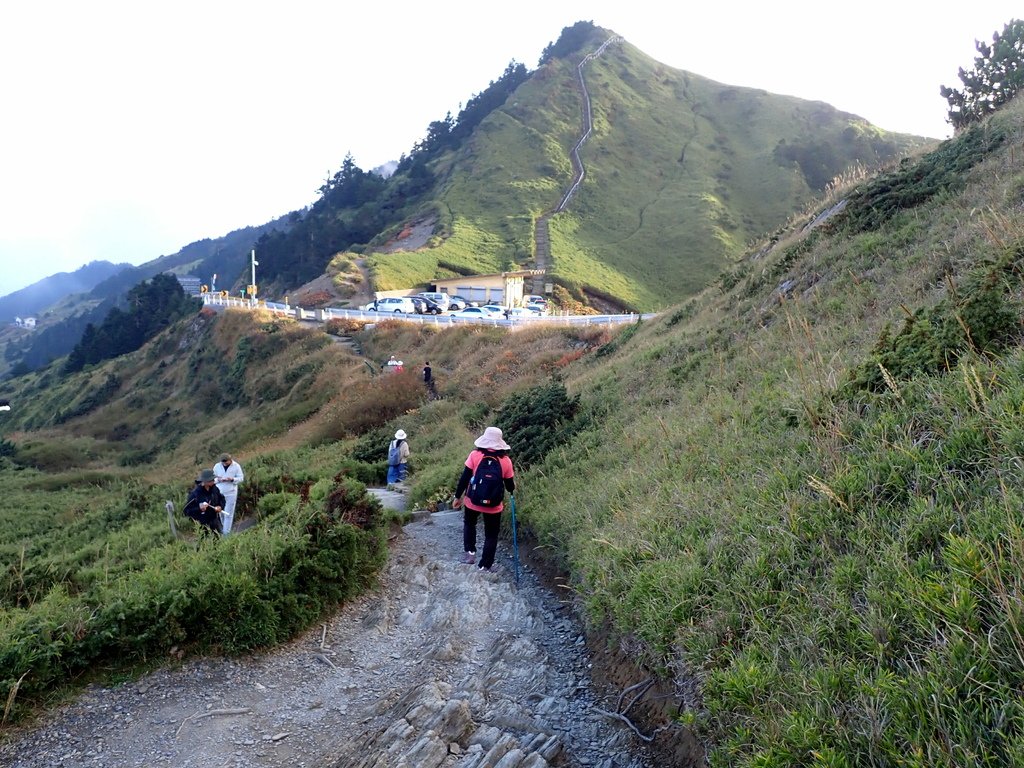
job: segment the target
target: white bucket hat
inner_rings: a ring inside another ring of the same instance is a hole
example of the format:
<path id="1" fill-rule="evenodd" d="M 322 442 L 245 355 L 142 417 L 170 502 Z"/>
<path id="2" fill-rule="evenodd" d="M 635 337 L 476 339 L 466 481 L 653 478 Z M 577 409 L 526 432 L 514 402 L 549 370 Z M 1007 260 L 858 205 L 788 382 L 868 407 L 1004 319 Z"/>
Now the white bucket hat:
<path id="1" fill-rule="evenodd" d="M 395 434 L 395 439 L 402 440 L 406 439 L 407 435 L 404 430 L 399 429 Z"/>
<path id="2" fill-rule="evenodd" d="M 510 446 L 504 441 L 501 429 L 494 427 L 487 427 L 482 435 L 475 441 L 474 445 L 479 448 L 491 450 L 510 450 Z"/>

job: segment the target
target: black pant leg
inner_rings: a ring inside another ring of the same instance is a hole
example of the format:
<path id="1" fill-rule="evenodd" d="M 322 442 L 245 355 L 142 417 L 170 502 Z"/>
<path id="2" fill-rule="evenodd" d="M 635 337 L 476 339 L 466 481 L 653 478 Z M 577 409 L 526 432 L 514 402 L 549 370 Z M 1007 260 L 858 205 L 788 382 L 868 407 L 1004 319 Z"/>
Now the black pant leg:
<path id="1" fill-rule="evenodd" d="M 489 568 L 494 562 L 501 522 L 501 513 L 483 513 L 485 541 L 482 556 L 479 562 L 479 566 L 483 568 Z"/>
<path id="2" fill-rule="evenodd" d="M 464 507 L 463 539 L 464 549 L 465 552 L 476 552 L 476 533 L 477 521 L 480 513 Z"/>

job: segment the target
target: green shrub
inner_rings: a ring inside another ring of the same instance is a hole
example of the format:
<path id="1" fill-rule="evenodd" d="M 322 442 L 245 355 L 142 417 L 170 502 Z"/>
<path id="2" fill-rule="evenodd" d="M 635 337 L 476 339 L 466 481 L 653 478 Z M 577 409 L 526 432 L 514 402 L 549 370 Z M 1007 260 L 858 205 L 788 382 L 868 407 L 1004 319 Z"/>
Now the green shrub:
<path id="1" fill-rule="evenodd" d="M 15 460 L 23 466 L 30 466 L 43 471 L 52 472 L 63 472 L 70 468 L 81 467 L 89 462 L 92 446 L 89 442 L 82 440 L 48 441 L 29 440 L 18 444 Z"/>
<path id="2" fill-rule="evenodd" d="M 387 467 L 386 460 L 369 463 L 353 460 L 344 460 L 341 464 L 342 473 L 366 485 L 383 485 L 386 479 Z"/>
<path id="3" fill-rule="evenodd" d="M 430 509 L 435 512 L 440 502 L 447 502 L 451 501 L 461 469 L 457 466 L 435 465 L 418 472 L 415 477 L 415 484 L 409 496 L 410 507 L 421 509 Z"/>
<path id="4" fill-rule="evenodd" d="M 958 190 L 966 184 L 967 171 L 990 156 L 1003 144 L 1007 137 L 1005 130 L 992 122 L 983 126 L 974 126 L 941 144 L 938 148 L 915 161 L 905 160 L 897 170 L 879 175 L 860 186 L 850 194 L 846 208 L 834 218 L 834 226 L 852 233 L 877 230 L 899 212 L 922 204 L 941 193 Z"/>
<path id="5" fill-rule="evenodd" d="M 569 442 L 578 428 L 575 420 L 579 405 L 579 397 L 570 397 L 561 381 L 555 381 L 547 385 L 536 387 L 511 395 L 502 405 L 496 417 L 497 424 L 501 427 L 518 465 L 524 468 L 541 461 L 552 448 Z"/>
<path id="6" fill-rule="evenodd" d="M 596 351 L 595 356 L 600 358 L 612 355 L 627 343 L 638 331 L 642 324 L 642 320 L 638 318 L 636 322 L 621 328 L 612 338 L 609 342 L 599 347 Z"/>
<path id="7" fill-rule="evenodd" d="M 477 431 L 482 432 L 486 426 L 491 412 L 491 408 L 487 403 L 481 402 L 476 402 L 463 407 L 460 413 L 460 419 L 465 426 L 472 431 Z"/>
<path id="8" fill-rule="evenodd" d="M 867 360 L 851 372 L 847 392 L 861 390 L 880 392 L 887 388 L 886 373 L 898 381 L 920 372 L 931 374 L 946 370 L 967 352 L 998 353 L 1019 337 L 1021 317 L 1016 294 L 1024 262 L 1024 246 L 1016 246 L 996 261 L 977 268 L 966 278 L 961 289 L 951 286 L 950 295 L 931 308 L 918 310 L 906 319 L 902 328 L 894 335 L 889 327 L 884 330 Z"/>
<path id="9" fill-rule="evenodd" d="M 301 497 L 284 491 L 262 494 L 259 507 L 271 523 L 223 540 L 207 538 L 195 549 L 175 543 L 152 546 L 140 556 L 127 556 L 122 567 L 109 561 L 87 589 L 72 595 L 63 584 L 54 585 L 45 596 L 24 608 L 7 607 L 0 612 L 0 696 L 16 703 L 11 720 L 48 691 L 96 665 L 127 665 L 164 653 L 172 646 L 236 653 L 280 642 L 367 586 L 387 556 L 380 503 L 366 495 L 363 484 L 339 475 L 330 485 L 321 504 L 302 506 Z M 146 534 L 147 526 L 140 523 L 119 547 Z M 126 503 L 109 506 L 109 515 L 125 514 Z M 156 536 L 167 542 L 162 521 Z M 95 524 L 114 528 L 113 518 Z"/>
<path id="10" fill-rule="evenodd" d="M 266 493 L 260 497 L 257 505 L 257 509 L 261 517 L 269 518 L 278 515 L 284 511 L 294 509 L 301 498 L 296 494 L 287 492 L 274 492 L 272 493 Z"/>
<path id="11" fill-rule="evenodd" d="M 391 428 L 390 424 L 383 424 L 369 430 L 358 439 L 351 451 L 351 455 L 354 460 L 368 464 L 386 463 L 388 447 L 394 436 L 396 430 Z"/>

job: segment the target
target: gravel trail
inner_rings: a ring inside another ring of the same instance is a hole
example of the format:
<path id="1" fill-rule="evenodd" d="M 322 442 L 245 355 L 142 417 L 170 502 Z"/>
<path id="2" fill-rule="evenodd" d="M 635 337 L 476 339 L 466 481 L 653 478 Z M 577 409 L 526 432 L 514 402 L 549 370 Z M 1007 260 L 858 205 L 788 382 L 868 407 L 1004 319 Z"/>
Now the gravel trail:
<path id="1" fill-rule="evenodd" d="M 599 768 L 644 768 L 657 762 L 626 724 L 598 712 L 596 708 L 614 709 L 594 691 L 585 639 L 572 611 L 525 569 L 516 589 L 507 541 L 499 544 L 500 573 L 489 575 L 461 562 L 461 512 L 441 512 L 407 525 L 394 543 L 378 589 L 344 606 L 335 616 L 292 642 L 267 653 L 234 659 L 196 658 L 117 687 L 91 686 L 74 703 L 56 710 L 0 747 L 0 764 L 14 768 L 73 766 L 120 768 L 148 766 L 257 768 L 362 767 L 541 768 L 545 766 L 595 766 Z M 400 505 L 400 496 L 379 493 L 388 506 Z"/>

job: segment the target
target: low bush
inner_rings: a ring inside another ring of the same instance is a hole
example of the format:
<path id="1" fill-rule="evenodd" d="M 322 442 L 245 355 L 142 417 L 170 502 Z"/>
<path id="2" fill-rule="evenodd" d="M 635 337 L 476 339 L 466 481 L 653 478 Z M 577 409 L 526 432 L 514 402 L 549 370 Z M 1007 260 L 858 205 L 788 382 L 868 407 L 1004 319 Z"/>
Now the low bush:
<path id="1" fill-rule="evenodd" d="M 946 370 L 967 352 L 991 354 L 1000 352 L 1021 336 L 1021 315 L 1017 295 L 1024 265 L 1024 245 L 1017 245 L 992 263 L 980 265 L 971 272 L 959 287 L 950 283 L 949 295 L 933 307 L 920 309 L 908 316 L 899 332 L 894 334 L 886 327 L 866 362 L 851 371 L 848 390 L 884 391 L 888 386 L 885 376 L 899 381 L 919 372 L 931 374 Z"/>
<path id="2" fill-rule="evenodd" d="M 935 150 L 914 161 L 906 160 L 895 171 L 881 174 L 857 188 L 849 197 L 846 209 L 836 216 L 833 225 L 852 233 L 875 231 L 901 211 L 923 204 L 940 193 L 959 190 L 966 184 L 967 171 L 990 156 L 1007 140 L 1007 132 L 997 123 L 990 123 L 983 126 L 974 126 L 944 142 Z"/>
<path id="3" fill-rule="evenodd" d="M 605 357 L 616 353 L 635 335 L 642 325 L 642 321 L 638 318 L 636 322 L 629 325 L 622 326 L 616 334 L 612 335 L 609 341 L 598 348 L 595 354 L 597 358 Z"/>
<path id="4" fill-rule="evenodd" d="M 64 585 L 55 585 L 45 596 L 27 608 L 6 608 L 0 611 L 0 695 L 9 703 L 6 720 L 14 720 L 48 691 L 100 663 L 118 666 L 141 662 L 176 645 L 203 651 L 239 653 L 283 641 L 368 585 L 387 556 L 380 503 L 365 494 L 365 485 L 339 474 L 322 504 L 304 505 L 301 496 L 289 493 L 264 494 L 260 504 L 269 524 L 223 540 L 208 538 L 196 549 L 176 544 L 151 549 L 131 571 L 107 578 L 86 592 L 71 594 Z"/>
<path id="5" fill-rule="evenodd" d="M 334 336 L 343 336 L 352 334 L 363 330 L 368 321 L 359 320 L 354 318 L 334 318 L 324 323 L 323 330 L 328 334 Z"/>
<path id="6" fill-rule="evenodd" d="M 63 472 L 71 468 L 88 466 L 95 452 L 95 442 L 83 439 L 55 441 L 31 439 L 17 445 L 16 462 L 24 466 L 29 466 L 46 472 Z"/>
<path id="7" fill-rule="evenodd" d="M 364 381 L 353 384 L 346 391 L 346 398 L 333 413 L 321 432 L 320 438 L 337 440 L 347 436 L 361 435 L 405 413 L 418 407 L 426 401 L 427 393 L 419 377 L 419 372 L 408 369 L 401 372 L 379 376 L 370 381 Z"/>
<path id="8" fill-rule="evenodd" d="M 528 389 L 510 396 L 500 408 L 496 420 L 506 436 L 516 462 L 523 468 L 540 462 L 553 447 L 570 444 L 577 427 L 575 419 L 579 406 L 579 397 L 569 397 L 564 385 L 558 380 L 549 384 Z"/>

